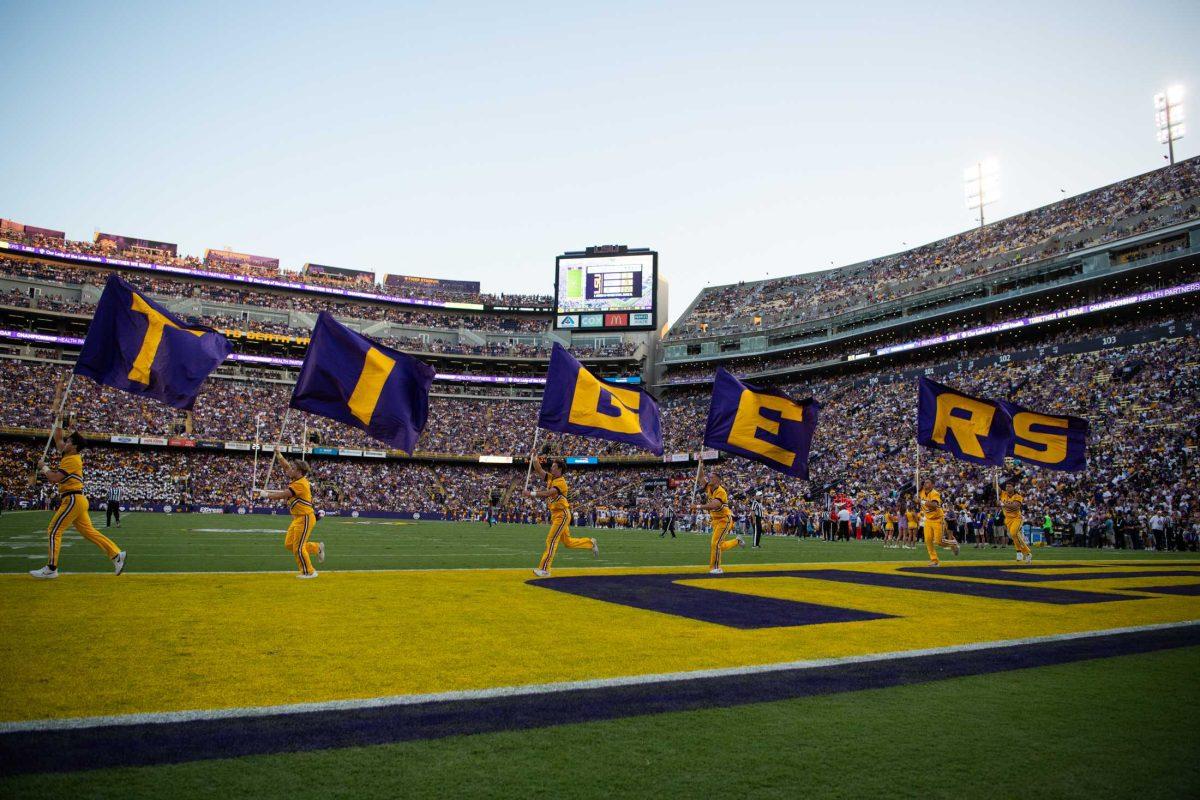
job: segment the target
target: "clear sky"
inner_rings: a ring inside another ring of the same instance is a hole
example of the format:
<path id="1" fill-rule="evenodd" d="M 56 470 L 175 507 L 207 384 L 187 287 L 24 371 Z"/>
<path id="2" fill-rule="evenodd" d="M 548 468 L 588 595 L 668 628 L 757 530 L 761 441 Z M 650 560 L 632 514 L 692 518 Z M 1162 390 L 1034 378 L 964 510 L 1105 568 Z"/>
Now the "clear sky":
<path id="1" fill-rule="evenodd" d="M 984 155 L 999 159 L 1003 197 L 989 213 L 1004 216 L 1165 164 L 1154 137 L 1152 94 L 1169 83 L 1185 83 L 1192 117 L 1200 123 L 1200 2 L 870 3 L 385 3 L 18 3 L 0 0 L 0 64 L 5 112 L 0 132 L 0 215 L 89 239 L 95 230 L 172 241 L 194 255 L 212 246 L 277 257 L 292 268 L 307 261 L 390 272 L 481 280 L 486 291 L 551 291 L 555 254 L 597 243 L 656 247 L 671 290 L 673 320 L 703 285 L 807 271 L 893 252 L 970 227 L 961 184 L 963 167 Z M 1200 125 L 1194 125 L 1178 155 L 1200 153 Z"/>

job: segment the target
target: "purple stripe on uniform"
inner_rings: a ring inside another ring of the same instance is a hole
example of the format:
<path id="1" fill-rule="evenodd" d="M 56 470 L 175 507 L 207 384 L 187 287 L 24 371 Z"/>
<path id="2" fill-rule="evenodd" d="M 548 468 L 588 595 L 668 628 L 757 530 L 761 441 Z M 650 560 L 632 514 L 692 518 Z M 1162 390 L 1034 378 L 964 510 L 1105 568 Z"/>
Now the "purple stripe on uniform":
<path id="1" fill-rule="evenodd" d="M 75 495 L 68 495 L 66 507 L 60 509 L 60 514 L 57 520 L 51 525 L 50 542 L 50 563 L 57 567 L 57 557 L 55 551 L 55 544 L 57 536 L 60 534 L 62 526 L 72 510 L 75 508 Z"/>
<path id="2" fill-rule="evenodd" d="M 1102 635 L 1093 637 L 802 669 L 535 694 L 353 709 L 279 714 L 257 717 L 0 734 L 0 775 L 78 771 L 102 768 L 157 765 L 248 756 L 366 746 L 467 735 L 532 729 L 634 716 L 743 705 L 931 682 L 950 677 L 988 674 L 1200 645 L 1200 624 L 1178 628 Z"/>
<path id="3" fill-rule="evenodd" d="M 561 523 L 552 531 L 552 535 L 540 568 L 544 571 L 548 571 L 552 562 L 562 529 L 566 522 L 565 515 Z"/>

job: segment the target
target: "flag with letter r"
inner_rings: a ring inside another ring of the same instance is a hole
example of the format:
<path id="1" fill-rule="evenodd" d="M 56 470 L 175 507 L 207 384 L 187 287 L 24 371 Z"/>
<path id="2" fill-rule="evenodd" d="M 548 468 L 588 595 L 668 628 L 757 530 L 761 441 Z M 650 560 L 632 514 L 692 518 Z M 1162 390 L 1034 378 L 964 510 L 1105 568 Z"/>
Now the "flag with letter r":
<path id="1" fill-rule="evenodd" d="M 631 444 L 662 456 L 663 448 L 660 414 L 656 403 L 649 393 L 635 386 L 617 385 L 595 377 L 560 344 L 555 342 L 548 369 L 538 424 L 542 429 Z"/>
<path id="2" fill-rule="evenodd" d="M 111 274 L 97 306 L 74 371 L 95 381 L 136 395 L 148 397 L 179 409 L 190 410 L 204 381 L 230 353 L 232 347 L 224 336 L 208 327 L 186 324 L 117 275 Z"/>
<path id="3" fill-rule="evenodd" d="M 799 402 L 776 390 L 744 383 L 723 368 L 718 368 L 714 382 L 704 441 L 705 446 L 751 459 L 790 476 L 807 479 L 810 444 L 817 425 L 820 404 L 811 398 Z"/>
<path id="4" fill-rule="evenodd" d="M 411 356 L 378 343 L 337 322 L 328 312 L 321 312 L 314 328 L 290 403 L 292 408 L 326 417 L 362 430 L 372 437 L 411 454 L 428 418 L 428 394 L 435 375 L 434 368 Z"/>
<path id="5" fill-rule="evenodd" d="M 1012 425 L 1008 413 L 996 402 L 967 395 L 922 376 L 919 380 L 918 426 L 918 443 L 923 446 L 946 451 L 962 460 L 983 465 L 1002 465 L 1012 440 Z"/>

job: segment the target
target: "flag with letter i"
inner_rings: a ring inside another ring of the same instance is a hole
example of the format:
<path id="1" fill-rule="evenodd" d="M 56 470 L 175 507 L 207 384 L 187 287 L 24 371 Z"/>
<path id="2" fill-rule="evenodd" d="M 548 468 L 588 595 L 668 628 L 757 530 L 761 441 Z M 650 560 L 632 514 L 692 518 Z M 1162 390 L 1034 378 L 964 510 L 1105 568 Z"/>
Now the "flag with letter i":
<path id="1" fill-rule="evenodd" d="M 136 395 L 148 397 L 179 409 L 190 410 L 204 381 L 230 353 L 232 347 L 224 336 L 208 327 L 186 324 L 114 273 L 109 278 L 99 301 L 74 371 L 95 381 Z"/>
<path id="2" fill-rule="evenodd" d="M 715 377 L 704 441 L 705 446 L 751 459 L 790 476 L 807 479 L 809 451 L 818 420 L 820 405 L 815 399 L 797 401 L 776 390 L 744 383 L 723 368 L 719 368 Z"/>
<path id="3" fill-rule="evenodd" d="M 328 312 L 321 312 L 316 323 L 290 403 L 292 408 L 326 417 L 362 430 L 372 437 L 411 454 L 428 418 L 428 394 L 436 372 L 433 367 L 411 356 L 378 343 L 339 323 Z"/>
<path id="4" fill-rule="evenodd" d="M 649 393 L 636 386 L 617 385 L 595 377 L 560 344 L 555 343 L 552 351 L 538 423 L 542 429 L 630 444 L 660 455 L 663 451 L 660 414 L 656 403 Z"/>

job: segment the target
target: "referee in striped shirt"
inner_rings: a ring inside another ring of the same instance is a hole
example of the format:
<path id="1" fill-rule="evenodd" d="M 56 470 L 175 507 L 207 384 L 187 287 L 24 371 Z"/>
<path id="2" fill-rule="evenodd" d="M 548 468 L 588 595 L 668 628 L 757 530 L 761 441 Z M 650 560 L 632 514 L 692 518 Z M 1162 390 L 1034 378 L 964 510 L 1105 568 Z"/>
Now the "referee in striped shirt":
<path id="1" fill-rule="evenodd" d="M 107 496 L 106 517 L 106 527 L 110 527 L 115 516 L 117 528 L 121 528 L 120 515 L 120 504 L 123 492 L 114 480 L 110 485 Z"/>

